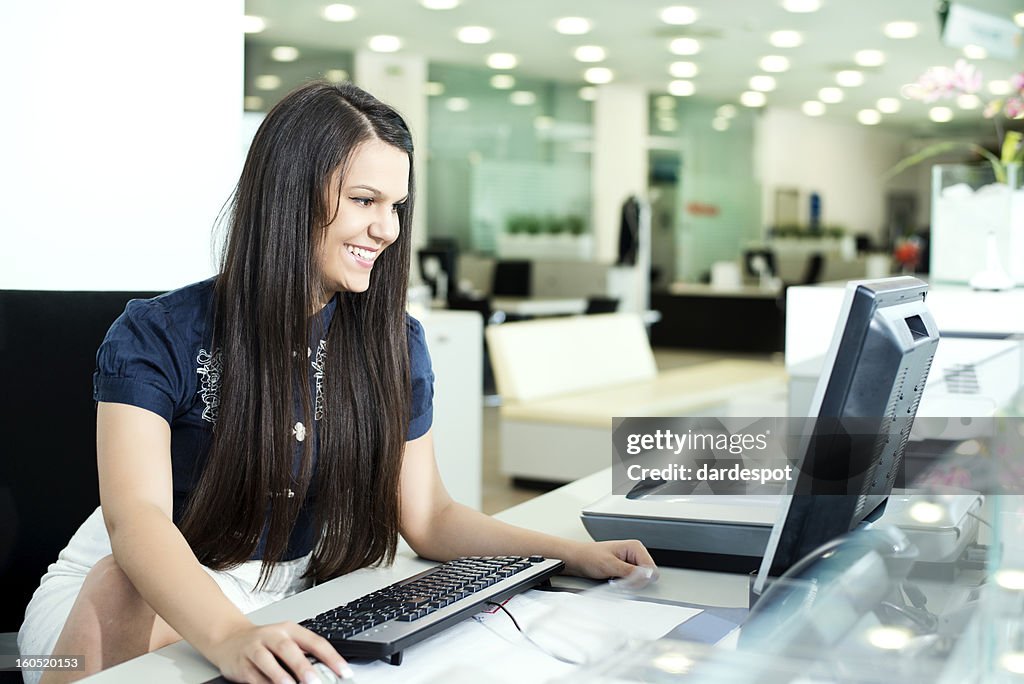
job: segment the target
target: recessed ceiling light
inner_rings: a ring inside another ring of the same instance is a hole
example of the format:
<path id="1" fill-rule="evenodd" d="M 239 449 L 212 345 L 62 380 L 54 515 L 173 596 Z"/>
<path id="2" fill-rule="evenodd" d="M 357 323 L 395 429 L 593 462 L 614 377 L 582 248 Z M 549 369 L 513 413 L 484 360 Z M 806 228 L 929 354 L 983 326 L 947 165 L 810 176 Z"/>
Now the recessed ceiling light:
<path id="1" fill-rule="evenodd" d="M 262 109 L 264 105 L 264 101 L 262 97 L 249 95 L 244 97 L 243 104 L 245 110 L 253 111 L 257 111 Z"/>
<path id="2" fill-rule="evenodd" d="M 724 132 L 728 130 L 730 126 L 730 122 L 729 119 L 722 117 L 716 117 L 712 119 L 711 125 L 713 129 L 719 132 Z"/>
<path id="3" fill-rule="evenodd" d="M 824 115 L 826 110 L 825 104 L 816 100 L 810 100 L 803 103 L 801 107 L 802 110 L 805 115 L 815 117 Z"/>
<path id="4" fill-rule="evenodd" d="M 597 89 L 593 86 L 583 86 L 578 91 L 579 98 L 585 101 L 591 102 L 597 99 Z"/>
<path id="5" fill-rule="evenodd" d="M 461 97 L 451 97 L 445 103 L 447 110 L 454 112 L 460 112 L 468 110 L 470 106 L 470 102 L 467 98 Z"/>
<path id="6" fill-rule="evenodd" d="M 720 106 L 716 110 L 716 116 L 722 117 L 728 119 L 735 117 L 737 113 L 736 107 L 731 104 L 725 104 Z"/>
<path id="7" fill-rule="evenodd" d="M 516 55 L 509 53 L 493 53 L 487 57 L 487 66 L 493 69 L 514 69 L 518 64 L 518 58 Z"/>
<path id="8" fill-rule="evenodd" d="M 784 56 L 776 55 L 763 56 L 759 61 L 759 67 L 764 71 L 771 73 L 779 73 L 787 71 L 790 67 L 790 60 Z"/>
<path id="9" fill-rule="evenodd" d="M 578 61 L 586 63 L 594 63 L 603 61 L 606 57 L 606 52 L 604 48 L 596 45 L 585 45 L 577 47 L 574 51 L 574 56 Z"/>
<path id="10" fill-rule="evenodd" d="M 885 24 L 883 31 L 887 37 L 895 39 L 908 39 L 916 37 L 919 31 L 918 26 L 915 22 L 905 21 L 896 21 Z"/>
<path id="11" fill-rule="evenodd" d="M 818 94 L 821 101 L 825 103 L 832 104 L 838 103 L 842 101 L 844 97 L 844 93 L 840 88 L 834 87 L 827 87 L 821 89 Z"/>
<path id="12" fill-rule="evenodd" d="M 898 98 L 890 97 L 885 97 L 878 100 L 875 107 L 882 113 L 890 114 L 897 113 L 901 108 L 901 103 Z"/>
<path id="13" fill-rule="evenodd" d="M 961 109 L 968 110 L 973 110 L 978 109 L 981 105 L 981 100 L 974 94 L 965 93 L 959 95 L 957 98 L 957 104 Z"/>
<path id="14" fill-rule="evenodd" d="M 754 90 L 764 92 L 774 91 L 777 86 L 776 80 L 774 77 L 765 75 L 757 75 L 749 79 L 749 87 Z"/>
<path id="15" fill-rule="evenodd" d="M 740 103 L 748 107 L 760 107 L 765 105 L 766 101 L 766 97 L 763 92 L 753 91 L 746 91 L 741 94 L 740 99 Z"/>
<path id="16" fill-rule="evenodd" d="M 433 10 L 447 10 L 455 8 L 459 5 L 459 0 L 420 0 L 420 4 L 425 8 Z"/>
<path id="17" fill-rule="evenodd" d="M 878 67 L 885 63 L 885 55 L 882 51 L 873 49 L 864 49 L 856 52 L 854 56 L 855 63 L 863 67 Z"/>
<path id="18" fill-rule="evenodd" d="M 688 25 L 697 21 L 698 17 L 698 13 L 696 9 L 686 6 L 671 6 L 663 9 L 659 12 L 660 19 L 665 23 L 673 25 Z"/>
<path id="19" fill-rule="evenodd" d="M 1008 95 L 1011 91 L 1011 86 L 1008 80 L 990 80 L 987 87 L 990 93 L 997 96 Z"/>
<path id="20" fill-rule="evenodd" d="M 953 112 L 949 107 L 939 107 L 934 107 L 929 110 L 929 118 L 933 121 L 939 123 L 944 123 L 953 119 Z"/>
<path id="21" fill-rule="evenodd" d="M 490 78 L 490 83 L 493 88 L 501 90 L 509 90 L 513 88 L 516 82 L 514 77 L 508 74 L 496 74 Z"/>
<path id="22" fill-rule="evenodd" d="M 821 5 L 821 0 L 783 0 L 782 5 L 785 10 L 794 13 L 805 13 L 814 12 L 820 9 Z"/>
<path id="23" fill-rule="evenodd" d="M 974 60 L 985 60 L 988 56 L 987 49 L 978 45 L 970 44 L 964 46 L 962 51 L 966 58 Z"/>
<path id="24" fill-rule="evenodd" d="M 1024 28 L 1024 12 L 1020 12 L 1014 15 L 1014 22 L 1020 27 Z"/>
<path id="25" fill-rule="evenodd" d="M 877 110 L 871 109 L 863 109 L 858 111 L 857 117 L 858 122 L 864 125 L 877 125 L 881 120 L 881 114 Z"/>
<path id="26" fill-rule="evenodd" d="M 693 95 L 695 91 L 695 86 L 691 81 L 683 80 L 672 80 L 668 86 L 668 92 L 675 96 L 683 97 Z"/>
<path id="27" fill-rule="evenodd" d="M 245 15 L 243 18 L 243 30 L 245 34 L 252 34 L 259 33 L 265 30 L 266 26 L 266 21 L 263 17 L 251 15 Z"/>
<path id="28" fill-rule="evenodd" d="M 324 7 L 322 11 L 322 15 L 325 20 L 333 22 L 343 22 L 352 21 L 356 16 L 356 10 L 352 6 L 345 4 L 331 4 Z"/>
<path id="29" fill-rule="evenodd" d="M 781 30 L 773 32 L 769 36 L 769 41 L 774 47 L 781 48 L 792 48 L 800 46 L 803 42 L 803 37 L 800 32 L 793 30 Z"/>
<path id="30" fill-rule="evenodd" d="M 582 35 L 588 33 L 592 27 L 590 20 L 582 17 L 564 17 L 557 20 L 555 24 L 556 31 L 565 35 Z"/>
<path id="31" fill-rule="evenodd" d="M 855 70 L 843 70 L 836 73 L 836 80 L 837 84 L 844 87 L 856 87 L 862 85 L 864 82 L 864 76 L 862 72 Z"/>
<path id="32" fill-rule="evenodd" d="M 282 82 L 281 78 L 279 76 L 271 74 L 263 74 L 255 77 L 254 84 L 257 89 L 266 91 L 275 90 L 281 86 Z"/>
<path id="33" fill-rule="evenodd" d="M 300 54 L 297 48 L 290 46 L 276 46 L 271 51 L 270 55 L 273 60 L 281 62 L 291 62 L 295 61 L 299 58 Z"/>
<path id="34" fill-rule="evenodd" d="M 676 98 L 670 95 L 660 95 L 655 98 L 655 106 L 657 110 L 663 111 L 676 109 Z"/>
<path id="35" fill-rule="evenodd" d="M 686 61 L 678 61 L 670 64 L 669 69 L 669 74 L 675 78 L 682 78 L 680 79 L 692 78 L 697 75 L 699 69 L 695 63 Z"/>
<path id="36" fill-rule="evenodd" d="M 672 40 L 669 45 L 669 49 L 673 54 L 680 55 L 693 55 L 699 53 L 701 48 L 700 42 L 696 39 L 688 37 L 683 37 Z"/>
<path id="37" fill-rule="evenodd" d="M 434 97 L 442 95 L 445 91 L 445 86 L 443 82 L 430 81 L 425 84 L 425 91 L 428 96 L 432 96 Z"/>
<path id="38" fill-rule="evenodd" d="M 349 72 L 343 69 L 330 69 L 325 72 L 325 78 L 332 83 L 341 83 L 349 80 Z"/>
<path id="39" fill-rule="evenodd" d="M 402 41 L 397 36 L 389 35 L 377 35 L 370 38 L 368 42 L 369 49 L 376 52 L 387 53 L 395 52 L 401 49 Z"/>
<path id="40" fill-rule="evenodd" d="M 536 94 L 530 91 L 514 91 L 509 95 L 510 102 L 516 105 L 525 106 L 533 105 L 536 101 Z"/>
<path id="41" fill-rule="evenodd" d="M 868 629 L 867 638 L 869 643 L 878 648 L 885 650 L 899 650 L 907 646 L 910 642 L 913 634 L 909 629 L 901 627 L 893 627 L 879 626 Z"/>
<path id="42" fill-rule="evenodd" d="M 593 67 L 588 69 L 584 73 L 584 80 L 593 84 L 605 84 L 611 82 L 615 76 L 610 69 L 603 67 Z"/>
<path id="43" fill-rule="evenodd" d="M 480 26 L 467 26 L 459 29 L 457 33 L 458 40 L 464 43 L 471 44 L 484 44 L 493 39 L 493 31 L 488 28 Z"/>

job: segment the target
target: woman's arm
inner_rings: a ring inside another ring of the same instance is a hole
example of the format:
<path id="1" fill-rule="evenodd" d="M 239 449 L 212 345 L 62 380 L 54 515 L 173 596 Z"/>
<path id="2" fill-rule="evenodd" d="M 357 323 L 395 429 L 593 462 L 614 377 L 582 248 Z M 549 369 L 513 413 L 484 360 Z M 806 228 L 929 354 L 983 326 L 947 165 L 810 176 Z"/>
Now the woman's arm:
<path id="1" fill-rule="evenodd" d="M 401 533 L 416 553 L 426 558 L 442 561 L 465 555 L 541 555 L 566 561 L 566 573 L 599 579 L 628 576 L 637 566 L 655 568 L 654 561 L 641 543 L 635 540 L 600 542 L 578 542 L 510 525 L 453 501 L 442 483 L 435 460 L 432 435 L 430 430 L 423 436 L 406 444 L 400 482 Z"/>
<path id="2" fill-rule="evenodd" d="M 97 422 L 97 451 L 101 504 L 115 560 L 143 598 L 158 615 L 233 680 L 287 682 L 294 681 L 276 660 L 275 655 L 300 678 L 312 670 L 302 651 L 310 652 L 340 673 L 348 667 L 327 641 L 291 622 L 257 627 L 237 609 L 202 567 L 172 519 L 172 479 L 170 453 L 170 428 L 164 419 L 149 411 L 129 405 L 99 402 Z"/>

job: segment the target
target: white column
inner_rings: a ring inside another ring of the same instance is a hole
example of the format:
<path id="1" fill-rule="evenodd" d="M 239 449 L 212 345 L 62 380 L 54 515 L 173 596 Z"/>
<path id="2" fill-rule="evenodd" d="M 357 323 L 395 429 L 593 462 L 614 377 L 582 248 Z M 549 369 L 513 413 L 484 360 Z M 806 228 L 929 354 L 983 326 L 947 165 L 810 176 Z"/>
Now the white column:
<path id="1" fill-rule="evenodd" d="M 415 265 L 415 253 L 426 241 L 427 191 L 427 137 L 428 133 L 426 84 L 427 80 L 427 61 L 423 56 L 404 54 L 385 54 L 364 50 L 355 53 L 354 83 L 398 110 L 409 127 L 412 134 L 415 152 L 416 202 L 412 231 L 413 261 Z M 419 282 L 418 269 L 412 268 L 411 275 L 413 282 Z"/>
<path id="2" fill-rule="evenodd" d="M 241 163 L 238 152 L 243 90 L 243 1 L 213 2 L 202 0 L 156 3 L 125 0 L 85 3 L 75 0 L 43 0 L 6 3 L 0 23 L 0 64 L 4 64 L 4 106 L 0 108 L 0 129 L 3 133 L 0 180 L 4 198 L 0 205 L 0 289 L 170 289 L 215 273 L 211 231 L 219 211 L 234 186 Z"/>

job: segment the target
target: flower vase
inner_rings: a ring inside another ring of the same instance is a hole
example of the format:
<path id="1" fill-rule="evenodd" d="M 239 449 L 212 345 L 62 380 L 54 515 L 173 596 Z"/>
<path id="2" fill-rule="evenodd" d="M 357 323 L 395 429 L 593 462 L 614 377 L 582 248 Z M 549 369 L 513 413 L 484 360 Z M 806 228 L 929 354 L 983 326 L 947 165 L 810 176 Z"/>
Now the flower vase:
<path id="1" fill-rule="evenodd" d="M 932 218 L 930 256 L 930 278 L 936 282 L 983 283 L 983 289 L 1002 289 L 1024 284 L 1024 190 L 1021 186 L 1024 179 L 1019 164 L 1007 165 L 1005 182 L 997 182 L 994 170 L 990 164 L 974 165 L 935 165 L 932 174 Z M 1001 271 L 1005 277 L 997 277 Z"/>

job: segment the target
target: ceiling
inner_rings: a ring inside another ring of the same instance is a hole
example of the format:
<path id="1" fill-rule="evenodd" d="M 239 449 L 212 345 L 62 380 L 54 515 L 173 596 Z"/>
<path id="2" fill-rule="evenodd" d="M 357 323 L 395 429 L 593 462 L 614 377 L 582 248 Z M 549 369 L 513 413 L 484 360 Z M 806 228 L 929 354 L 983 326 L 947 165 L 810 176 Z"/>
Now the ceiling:
<path id="1" fill-rule="evenodd" d="M 721 103 L 736 103 L 752 77 L 764 73 L 757 64 L 766 55 L 783 55 L 791 61 L 790 70 L 773 74 L 778 87 L 766 94 L 767 106 L 799 110 L 805 101 L 817 99 L 821 87 L 836 86 L 837 71 L 857 68 L 865 74 L 862 86 L 844 88 L 843 102 L 826 105 L 824 119 L 856 123 L 859 110 L 874 108 L 879 97 L 897 97 L 902 104 L 899 113 L 882 114 L 880 126 L 926 135 L 941 135 L 992 126 L 982 120 L 981 109 L 963 110 L 952 100 L 930 105 L 900 97 L 901 86 L 916 80 L 929 66 L 952 65 L 964 53 L 941 43 L 937 4 L 934 0 L 823 0 L 820 10 L 812 13 L 794 13 L 784 10 L 780 0 L 595 0 L 569 2 L 562 0 L 464 0 L 451 10 L 428 10 L 417 0 L 349 0 L 357 15 L 350 22 L 327 22 L 321 15 L 327 0 L 246 0 L 246 14 L 264 17 L 267 26 L 257 37 L 259 46 L 288 45 L 309 51 L 366 49 L 368 38 L 381 33 L 400 37 L 404 52 L 424 55 L 429 61 L 486 68 L 486 57 L 494 51 L 516 54 L 519 64 L 507 73 L 585 85 L 582 72 L 591 65 L 611 68 L 616 82 L 643 84 L 654 95 L 668 92 L 670 63 L 689 60 L 698 66 L 692 98 Z M 972 60 L 986 80 L 1006 79 L 1024 67 L 1021 49 L 1014 60 L 993 59 Z M 961 4 L 1009 19 L 1024 9 L 1023 0 L 964 0 Z M 670 4 L 684 4 L 697 10 L 698 21 L 686 26 L 672 26 L 660 20 L 659 11 Z M 566 16 L 583 16 L 593 23 L 587 35 L 561 35 L 554 30 L 555 19 Z M 458 28 L 471 24 L 493 29 L 493 39 L 484 45 L 467 45 L 455 39 Z M 895 20 L 917 22 L 920 32 L 913 39 L 897 40 L 883 35 L 883 24 Z M 803 44 L 793 48 L 774 48 L 767 39 L 771 32 L 785 29 L 803 32 Z M 688 57 L 673 55 L 668 46 L 673 37 L 695 37 L 702 43 L 700 53 Z M 605 48 L 606 58 L 598 64 L 582 64 L 573 57 L 575 47 L 594 44 Z M 882 67 L 857 67 L 853 54 L 862 49 L 882 50 L 886 58 Z M 954 120 L 940 125 L 928 120 L 928 110 L 936 104 L 951 106 Z M 983 90 L 981 100 L 993 97 Z"/>

